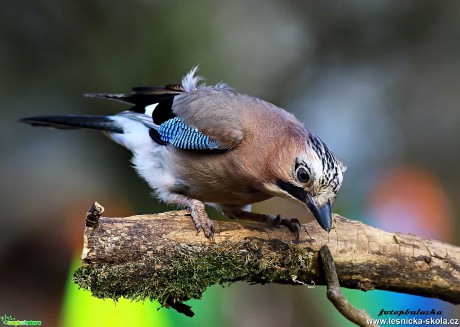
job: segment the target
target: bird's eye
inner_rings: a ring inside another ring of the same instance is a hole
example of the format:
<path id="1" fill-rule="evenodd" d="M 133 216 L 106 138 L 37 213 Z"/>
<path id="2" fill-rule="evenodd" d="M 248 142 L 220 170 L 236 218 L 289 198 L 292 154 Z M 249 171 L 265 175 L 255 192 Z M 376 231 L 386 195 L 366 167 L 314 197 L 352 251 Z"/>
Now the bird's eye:
<path id="1" fill-rule="evenodd" d="M 310 176 L 306 169 L 302 167 L 299 167 L 297 171 L 297 177 L 300 182 L 306 183 L 310 181 Z"/>

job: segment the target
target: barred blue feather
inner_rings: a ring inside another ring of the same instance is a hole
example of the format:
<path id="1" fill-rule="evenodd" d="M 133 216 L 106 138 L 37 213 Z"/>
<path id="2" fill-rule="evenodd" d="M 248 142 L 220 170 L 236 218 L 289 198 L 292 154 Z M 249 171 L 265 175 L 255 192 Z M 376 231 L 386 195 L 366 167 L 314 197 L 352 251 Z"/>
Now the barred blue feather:
<path id="1" fill-rule="evenodd" d="M 167 142 L 178 148 L 190 150 L 212 150 L 219 149 L 220 145 L 217 141 L 212 140 L 207 136 L 196 129 L 188 126 L 178 117 L 166 121 L 159 126 L 158 132 L 160 135 L 162 141 Z"/>

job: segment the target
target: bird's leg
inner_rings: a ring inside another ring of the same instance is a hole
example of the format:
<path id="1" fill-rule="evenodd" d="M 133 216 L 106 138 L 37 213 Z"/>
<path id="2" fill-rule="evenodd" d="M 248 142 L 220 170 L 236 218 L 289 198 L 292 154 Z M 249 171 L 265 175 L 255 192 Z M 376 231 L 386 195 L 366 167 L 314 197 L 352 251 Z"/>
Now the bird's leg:
<path id="1" fill-rule="evenodd" d="M 184 207 L 189 212 L 197 230 L 197 234 L 202 230 L 207 238 L 211 239 L 212 243 L 215 241 L 214 236 L 215 228 L 213 222 L 209 218 L 206 212 L 204 203 L 198 200 L 179 195 L 171 203 Z"/>
<path id="2" fill-rule="evenodd" d="M 233 219 L 240 219 L 254 221 L 267 224 L 270 226 L 278 227 L 282 225 L 287 227 L 294 235 L 297 241 L 299 240 L 299 235 L 301 227 L 299 220 L 295 218 L 289 219 L 283 218 L 279 215 L 275 216 L 273 215 L 254 213 L 246 211 L 240 210 L 235 211 L 226 211 L 224 212 L 227 217 Z"/>

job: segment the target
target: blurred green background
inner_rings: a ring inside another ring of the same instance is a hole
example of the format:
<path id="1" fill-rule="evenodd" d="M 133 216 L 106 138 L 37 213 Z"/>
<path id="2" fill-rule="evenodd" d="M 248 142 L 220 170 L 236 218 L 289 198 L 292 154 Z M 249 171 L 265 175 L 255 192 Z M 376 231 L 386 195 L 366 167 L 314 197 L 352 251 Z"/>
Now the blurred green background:
<path id="1" fill-rule="evenodd" d="M 7 314 L 21 320 L 41 320 L 43 326 L 345 326 L 349 325 L 326 299 L 324 287 L 311 288 L 275 285 L 253 286 L 237 283 L 224 288 L 216 286 L 207 291 L 202 301 L 190 301 L 197 315 L 192 320 L 157 305 L 96 300 L 75 287 L 70 280 L 81 250 L 85 211 L 94 199 L 104 204 L 108 217 L 163 211 L 168 209 L 150 196 L 151 191 L 130 167 L 128 152 L 96 132 L 35 129 L 16 123 L 19 117 L 46 114 L 113 114 L 126 108 L 121 104 L 82 98 L 84 92 L 124 92 L 135 86 L 175 83 L 194 65 L 200 64 L 200 73 L 211 83 L 225 81 L 241 92 L 260 97 L 292 112 L 325 141 L 333 151 L 348 167 L 343 186 L 333 211 L 389 231 L 407 232 L 458 244 L 460 174 L 460 1 L 283 1 L 279 0 L 233 1 L 129 1 L 87 0 L 43 1 L 3 0 L 0 15 L 0 173 L 1 236 L 0 241 L 0 315 Z M 347 289 L 346 294 L 350 301 L 376 317 L 380 310 L 415 308 L 443 310 L 443 318 L 460 317 L 460 309 L 439 301 L 381 291 L 362 292 Z M 255 210 L 311 219 L 302 207 L 285 201 L 272 200 L 255 206 Z"/>

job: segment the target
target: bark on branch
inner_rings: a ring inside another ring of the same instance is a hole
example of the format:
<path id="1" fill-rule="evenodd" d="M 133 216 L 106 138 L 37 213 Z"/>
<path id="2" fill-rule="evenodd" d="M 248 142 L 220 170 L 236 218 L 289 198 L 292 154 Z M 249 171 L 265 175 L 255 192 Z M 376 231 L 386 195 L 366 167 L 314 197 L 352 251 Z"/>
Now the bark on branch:
<path id="1" fill-rule="evenodd" d="M 197 235 L 192 221 L 185 211 L 174 211 L 165 213 L 121 218 L 100 218 L 96 227 L 86 227 L 82 257 L 83 265 L 75 273 L 74 280 L 80 287 L 91 290 L 94 296 L 105 298 L 115 298 L 124 297 L 136 300 L 157 300 L 165 306 L 172 306 L 187 313 L 187 305 L 182 306 L 178 303 L 194 298 L 200 298 L 205 289 L 213 284 L 240 281 L 252 283 L 278 283 L 298 285 L 307 284 L 325 285 L 325 280 L 319 255 L 322 246 L 327 244 L 332 254 L 341 286 L 364 290 L 379 289 L 437 298 L 456 304 L 460 304 L 460 247 L 433 240 L 423 239 L 414 235 L 386 232 L 334 214 L 334 229 L 328 234 L 321 229 L 316 222 L 303 225 L 299 243 L 294 243 L 294 236 L 285 228 L 271 229 L 262 225 L 237 221 L 225 222 L 215 221 L 217 232 L 213 244 L 201 234 Z"/>

